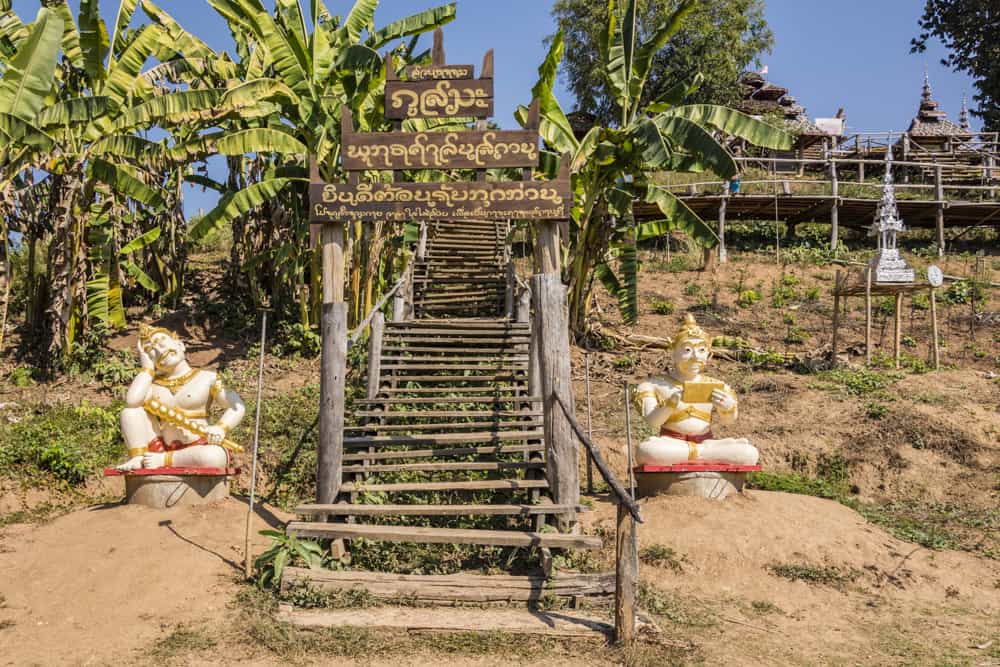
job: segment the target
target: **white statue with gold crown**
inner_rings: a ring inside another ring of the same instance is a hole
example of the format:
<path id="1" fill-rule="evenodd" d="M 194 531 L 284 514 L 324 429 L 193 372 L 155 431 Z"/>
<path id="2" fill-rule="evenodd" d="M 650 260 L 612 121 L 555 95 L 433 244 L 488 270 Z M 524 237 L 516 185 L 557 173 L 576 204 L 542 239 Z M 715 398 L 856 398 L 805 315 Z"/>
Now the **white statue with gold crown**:
<path id="1" fill-rule="evenodd" d="M 660 434 L 640 443 L 635 451 L 638 466 L 670 466 L 686 463 L 720 463 L 748 466 L 757 465 L 759 452 L 746 438 L 716 438 L 711 430 L 714 415 L 723 426 L 734 423 L 738 417 L 738 403 L 735 392 L 726 383 L 702 374 L 711 356 L 711 340 L 697 324 L 693 316 L 688 314 L 681 328 L 671 341 L 672 371 L 666 378 L 652 378 L 638 386 L 636 394 L 645 421 Z"/>
<path id="2" fill-rule="evenodd" d="M 129 456 L 129 460 L 116 468 L 123 472 L 161 468 L 227 468 L 228 451 L 240 451 L 240 447 L 227 438 L 228 432 L 239 424 L 245 414 L 245 405 L 237 393 L 224 387 L 216 372 L 191 367 L 185 359 L 185 344 L 172 331 L 140 324 L 138 347 L 141 370 L 132 382 L 126 397 L 126 406 L 121 413 L 121 428 Z M 210 425 L 208 420 L 213 405 L 225 410 L 216 422 Z"/>

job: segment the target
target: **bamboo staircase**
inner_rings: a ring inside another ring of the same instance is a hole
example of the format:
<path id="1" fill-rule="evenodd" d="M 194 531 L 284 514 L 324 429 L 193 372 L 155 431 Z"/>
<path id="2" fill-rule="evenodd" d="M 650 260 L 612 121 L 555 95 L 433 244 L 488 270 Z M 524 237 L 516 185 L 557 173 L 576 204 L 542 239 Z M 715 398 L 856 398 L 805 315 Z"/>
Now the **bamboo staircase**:
<path id="1" fill-rule="evenodd" d="M 554 530 L 555 519 L 573 518 L 581 508 L 552 503 L 547 477 L 541 396 L 531 396 L 529 376 L 531 337 L 530 324 L 510 317 L 507 229 L 505 224 L 471 221 L 430 226 L 425 251 L 413 270 L 413 318 L 372 327 L 380 348 L 367 399 L 354 401 L 353 423 L 345 428 L 342 484 L 337 503 L 301 505 L 295 512 L 308 520 L 290 522 L 289 534 L 312 538 L 434 544 L 461 544 L 492 548 L 534 549 L 545 572 L 506 577 L 498 592 L 497 577 L 462 575 L 463 585 L 454 585 L 454 574 L 446 586 L 455 600 L 503 599 L 529 601 L 554 591 L 545 587 L 552 548 L 599 550 L 601 538 Z M 376 592 L 388 589 L 437 598 L 427 592 L 434 578 L 357 572 L 310 575 L 309 571 L 290 569 L 289 578 L 300 577 L 330 589 L 363 583 Z M 567 595 L 604 594 L 614 591 L 614 582 L 601 575 L 579 575 L 588 581 L 559 578 Z M 367 542 L 353 542 L 351 550 L 364 549 Z"/>

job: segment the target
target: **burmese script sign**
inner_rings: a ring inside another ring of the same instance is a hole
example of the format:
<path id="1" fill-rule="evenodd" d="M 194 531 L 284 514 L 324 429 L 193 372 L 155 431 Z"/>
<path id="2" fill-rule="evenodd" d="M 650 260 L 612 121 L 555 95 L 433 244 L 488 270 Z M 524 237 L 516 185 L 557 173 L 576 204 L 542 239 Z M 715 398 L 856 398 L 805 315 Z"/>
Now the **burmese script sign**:
<path id="1" fill-rule="evenodd" d="M 539 161 L 538 132 L 531 130 L 519 130 L 507 131 L 490 130 L 482 131 L 395 133 L 342 133 L 342 161 L 344 170 L 455 169 L 520 168 L 537 166 Z"/>
<path id="2" fill-rule="evenodd" d="M 474 75 L 474 67 L 471 65 L 433 65 L 427 66 L 418 65 L 409 67 L 404 70 L 407 76 L 408 80 L 413 81 L 426 80 L 430 79 L 439 80 L 472 79 Z"/>
<path id="3" fill-rule="evenodd" d="M 382 221 L 395 222 L 472 219 L 493 220 L 524 219 L 568 219 L 573 201 L 569 180 L 563 178 L 551 181 L 424 183 L 372 184 L 368 183 L 350 184 L 312 183 L 310 187 L 311 223 L 352 220 L 366 222 Z"/>
<path id="4" fill-rule="evenodd" d="M 493 78 L 484 79 L 429 80 L 415 81 L 387 80 L 385 84 L 385 117 L 391 120 L 402 120 L 418 118 L 436 118 L 459 117 L 487 118 L 493 115 L 493 99 L 494 93 Z"/>

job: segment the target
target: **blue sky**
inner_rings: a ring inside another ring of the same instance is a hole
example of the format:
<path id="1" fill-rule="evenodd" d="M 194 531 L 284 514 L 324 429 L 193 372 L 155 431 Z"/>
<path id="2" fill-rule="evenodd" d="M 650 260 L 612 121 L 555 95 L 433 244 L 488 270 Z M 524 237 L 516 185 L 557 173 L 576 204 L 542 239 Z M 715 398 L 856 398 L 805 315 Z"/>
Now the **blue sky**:
<path id="1" fill-rule="evenodd" d="M 766 16 L 775 34 L 774 53 L 762 55 L 762 62 L 769 66 L 769 79 L 789 89 L 811 116 L 832 116 L 840 106 L 846 108 L 849 131 L 904 130 L 916 111 L 925 66 L 929 72 L 936 99 L 953 119 L 957 118 L 963 92 L 972 95 L 971 80 L 938 64 L 945 51 L 936 43 L 924 54 L 909 54 L 909 41 L 917 32 L 917 22 L 924 3 L 920 0 L 840 0 L 828 3 L 814 0 L 766 0 Z M 554 31 L 549 2 L 541 0 L 458 0 L 458 18 L 445 29 L 447 61 L 458 64 L 473 63 L 478 71 L 484 52 L 491 47 L 495 50 L 496 121 L 503 127 L 517 127 L 511 115 L 518 104 L 527 103 L 544 52 L 543 38 Z M 160 0 L 157 4 L 216 49 L 229 49 L 232 42 L 225 22 L 203 0 Z M 438 4 L 432 0 L 383 0 L 375 18 L 378 26 Z M 27 20 L 37 11 L 38 0 L 14 0 L 14 9 Z M 196 190 L 186 204 L 189 212 L 212 206 L 212 202 Z M 116 0 L 102 0 L 102 13 L 110 24 L 119 5 Z M 349 0 L 326 0 L 333 13 L 345 13 L 353 3 Z M 568 112 L 574 104 L 562 85 L 556 92 Z M 69 0 L 75 12 L 79 1 Z"/>

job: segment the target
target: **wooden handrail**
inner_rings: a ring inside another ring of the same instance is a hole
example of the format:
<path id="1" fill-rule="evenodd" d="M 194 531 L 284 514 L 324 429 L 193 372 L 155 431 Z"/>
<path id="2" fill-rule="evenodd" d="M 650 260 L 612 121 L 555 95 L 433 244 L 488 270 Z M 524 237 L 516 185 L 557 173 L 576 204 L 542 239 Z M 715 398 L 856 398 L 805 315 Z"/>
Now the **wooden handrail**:
<path id="1" fill-rule="evenodd" d="M 383 296 L 368 313 L 365 318 L 349 337 L 347 346 L 349 350 L 360 338 L 365 329 L 369 326 L 375 313 L 381 310 L 392 296 L 402 288 L 412 277 L 412 262 L 394 286 L 387 292 Z"/>
<path id="2" fill-rule="evenodd" d="M 598 470 L 621 504 L 626 507 L 634 519 L 639 523 L 643 522 L 639 507 L 608 467 L 599 450 L 584 432 L 579 424 L 558 395 L 553 392 L 552 397 L 561 408 L 563 412 L 577 436 L 589 452 Z"/>

